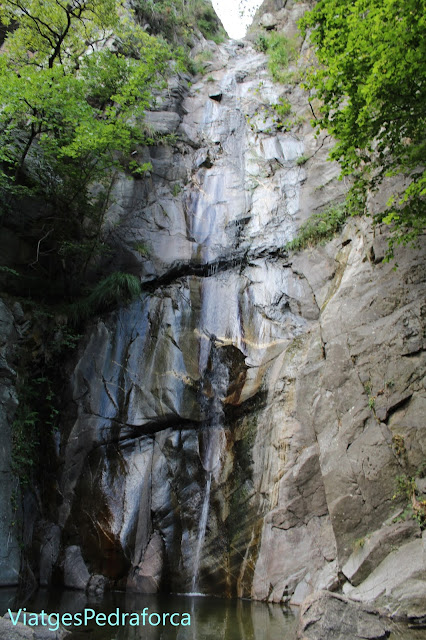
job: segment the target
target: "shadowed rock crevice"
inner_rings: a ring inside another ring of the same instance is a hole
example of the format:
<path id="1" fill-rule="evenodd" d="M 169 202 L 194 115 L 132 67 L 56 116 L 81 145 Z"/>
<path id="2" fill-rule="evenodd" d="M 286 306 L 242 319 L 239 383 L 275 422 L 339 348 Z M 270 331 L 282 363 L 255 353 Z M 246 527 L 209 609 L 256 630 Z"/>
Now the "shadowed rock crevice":
<path id="1" fill-rule="evenodd" d="M 169 285 L 180 279 L 190 276 L 205 277 L 211 277 L 223 271 L 232 270 L 242 270 L 246 267 L 252 266 L 259 259 L 265 259 L 273 262 L 278 261 L 282 262 L 282 268 L 288 268 L 290 265 L 285 261 L 287 256 L 286 251 L 280 248 L 268 250 L 266 249 L 254 252 L 246 250 L 242 251 L 237 249 L 232 256 L 223 256 L 211 262 L 206 263 L 192 262 L 179 264 L 160 276 L 147 280 L 142 280 L 142 290 L 147 291 L 153 291 Z"/>

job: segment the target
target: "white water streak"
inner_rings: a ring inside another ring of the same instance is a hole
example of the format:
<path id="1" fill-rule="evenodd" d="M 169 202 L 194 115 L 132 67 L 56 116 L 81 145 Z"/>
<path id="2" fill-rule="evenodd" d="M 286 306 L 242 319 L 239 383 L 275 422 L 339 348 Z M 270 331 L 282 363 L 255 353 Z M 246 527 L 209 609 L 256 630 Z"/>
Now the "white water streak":
<path id="1" fill-rule="evenodd" d="M 206 485 L 203 504 L 199 526 L 193 571 L 192 584 L 192 592 L 196 591 L 198 579 L 199 568 L 201 551 L 205 536 L 208 516 L 212 475 L 211 471 L 208 475 Z"/>

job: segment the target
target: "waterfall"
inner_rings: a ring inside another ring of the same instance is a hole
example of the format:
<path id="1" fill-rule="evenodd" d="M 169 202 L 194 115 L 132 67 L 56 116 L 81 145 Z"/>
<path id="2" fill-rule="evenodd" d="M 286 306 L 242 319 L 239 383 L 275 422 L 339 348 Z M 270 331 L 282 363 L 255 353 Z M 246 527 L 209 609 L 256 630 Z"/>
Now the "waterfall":
<path id="1" fill-rule="evenodd" d="M 210 500 L 210 495 L 212 474 L 210 471 L 207 475 L 207 480 L 205 489 L 204 498 L 199 524 L 194 563 L 191 589 L 194 594 L 197 587 L 201 550 L 203 545 L 206 530 Z"/>
<path id="2" fill-rule="evenodd" d="M 229 371 L 225 363 L 221 361 L 220 350 L 216 346 L 216 337 L 211 335 L 207 346 L 208 352 L 208 358 L 204 353 L 205 363 L 200 393 L 200 404 L 204 417 L 202 427 L 198 434 L 199 454 L 201 463 L 205 473 L 206 481 L 204 496 L 198 528 L 195 550 L 191 587 L 193 592 L 197 590 L 201 555 L 205 537 L 209 512 L 212 475 L 220 466 L 220 459 L 225 441 L 223 426 L 224 420 L 223 402 L 228 388 L 229 378 Z"/>

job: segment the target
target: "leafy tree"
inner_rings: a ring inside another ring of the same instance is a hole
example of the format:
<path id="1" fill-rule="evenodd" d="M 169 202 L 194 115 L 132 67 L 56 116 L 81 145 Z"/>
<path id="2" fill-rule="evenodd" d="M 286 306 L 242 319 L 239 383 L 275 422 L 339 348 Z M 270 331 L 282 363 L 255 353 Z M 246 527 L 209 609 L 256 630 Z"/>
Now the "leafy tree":
<path id="1" fill-rule="evenodd" d="M 9 60 L 19 68 L 27 63 L 44 68 L 47 65 L 50 69 L 58 62 L 65 67 L 74 66 L 78 57 L 84 54 L 88 48 L 104 42 L 106 38 L 119 23 L 119 6 L 115 0 L 72 0 L 68 3 L 64 0 L 4 0 L 0 9 L 0 17 L 3 24 L 12 28 L 7 37 L 6 49 Z"/>
<path id="2" fill-rule="evenodd" d="M 3 145 L 3 161 L 14 167 L 18 174 L 35 139 L 53 156 L 73 158 L 94 154 L 101 159 L 111 150 L 128 150 L 132 138 L 142 138 L 138 129 L 130 123 L 129 117 L 141 116 L 152 101 L 152 91 L 161 74 L 165 72 L 167 59 L 172 55 L 165 43 L 146 34 L 142 29 L 125 18 L 119 19 L 120 4 L 113 0 L 74 0 L 62 3 L 58 0 L 5 0 L 0 16 L 4 24 L 9 25 L 15 20 L 18 26 L 9 32 L 0 61 L 0 128 Z M 16 130 L 21 133 L 16 140 Z"/>
<path id="3" fill-rule="evenodd" d="M 56 268 L 66 260 L 68 278 L 83 271 L 95 251 L 101 249 L 100 228 L 108 202 L 114 170 L 121 158 L 126 158 L 136 143 L 144 143 L 143 124 L 144 111 L 154 102 L 153 92 L 163 84 L 172 53 L 165 41 L 149 35 L 131 19 L 120 0 L 4 0 L 0 10 L 0 19 L 8 29 L 0 57 L 0 193 L 3 211 L 23 193 L 40 196 L 48 207 L 48 214 L 43 216 L 40 235 L 48 239 L 49 267 L 56 256 Z M 134 163 L 134 171 L 142 173 L 150 167 Z M 38 268 L 41 262 L 38 245 L 36 260 Z M 95 182 L 100 186 L 94 195 L 92 186 Z"/>
<path id="4" fill-rule="evenodd" d="M 306 85 L 322 102 L 319 119 L 315 123 L 319 129 L 326 129 L 338 140 L 330 155 L 341 164 L 343 175 L 355 174 L 356 183 L 350 196 L 363 203 L 367 189 L 377 189 L 386 177 L 401 174 L 406 177 L 406 186 L 395 192 L 389 201 L 386 210 L 376 217 L 376 222 L 392 223 L 393 234 L 391 238 L 389 256 L 395 242 L 405 244 L 415 239 L 423 230 L 426 217 L 425 205 L 426 177 L 423 165 L 425 154 L 426 54 L 426 8 L 424 0 L 321 0 L 302 20 L 301 26 L 304 36 L 310 28 L 310 38 L 315 47 L 319 64 L 309 70 Z"/>

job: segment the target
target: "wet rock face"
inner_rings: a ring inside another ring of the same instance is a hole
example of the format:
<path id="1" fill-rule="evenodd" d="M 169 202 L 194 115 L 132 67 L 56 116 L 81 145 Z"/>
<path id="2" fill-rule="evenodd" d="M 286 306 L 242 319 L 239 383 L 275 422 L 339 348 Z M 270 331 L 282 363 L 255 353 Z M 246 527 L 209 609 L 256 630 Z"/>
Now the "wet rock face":
<path id="1" fill-rule="evenodd" d="M 265 57 L 248 46 L 230 43 L 212 51 L 215 57 L 214 84 L 203 81 L 192 87 L 181 108 L 163 119 L 159 112 L 148 117 L 151 126 L 173 127 L 181 141 L 176 148 L 151 149 L 152 174 L 147 182 L 120 179 L 115 186 L 115 203 L 108 214 L 121 259 L 137 268 L 147 291 L 139 301 L 98 323 L 89 336 L 71 381 L 78 417 L 63 440 L 64 468 L 61 483 L 63 499 L 58 518 L 68 544 L 79 546 L 91 572 L 107 576 L 112 584 L 144 589 L 165 587 L 180 591 L 188 589 L 193 577 L 195 552 L 208 477 L 212 474 L 207 526 L 199 566 L 199 588 L 225 595 L 250 595 L 264 512 L 270 502 L 258 485 L 263 481 L 255 469 L 263 455 L 263 444 L 258 444 L 258 460 L 254 452 L 258 420 L 264 421 L 267 373 L 296 337 L 306 334 L 320 313 L 308 281 L 290 266 L 282 249 L 305 214 L 298 206 L 301 195 L 316 187 L 305 183 L 305 170 L 295 162 L 305 148 L 302 135 L 274 131 L 265 135 L 247 124 L 250 116 L 262 123 L 258 112 L 263 102 L 256 91 L 262 78 L 270 104 L 277 102 L 282 89 L 273 86 L 265 69 Z M 307 473 L 319 477 L 317 450 Z M 155 574 L 150 581 L 147 570 L 155 564 Z M 319 506 L 319 518 L 327 517 L 323 506 Z M 338 184 L 334 196 L 342 192 Z"/>
<path id="2" fill-rule="evenodd" d="M 1 299 L 0 301 L 0 475 L 1 479 L 0 486 L 0 585 L 17 584 L 19 579 L 20 559 L 20 553 L 18 541 L 18 529 L 16 507 L 18 500 L 19 483 L 12 473 L 11 468 L 11 449 L 12 443 L 11 428 L 18 402 L 15 386 L 17 375 L 12 365 L 16 359 L 16 347 L 18 336 L 13 313 Z"/>
<path id="3" fill-rule="evenodd" d="M 351 221 L 342 235 L 327 244 L 289 257 L 283 248 L 305 218 L 344 195 L 345 184 L 337 181 L 338 167 L 326 161 L 328 141 L 316 140 L 308 122 L 310 110 L 301 89 L 274 85 L 267 74 L 265 57 L 246 43 L 230 42 L 212 49 L 211 77 L 178 92 L 180 103 L 166 101 L 150 118 L 151 126 L 177 132 L 176 146 L 137 150 L 142 161 L 152 161 L 152 174 L 145 180 L 118 179 L 107 225 L 116 250 L 115 269 L 124 265 L 140 275 L 145 290 L 139 301 L 100 320 L 88 331 L 71 379 L 72 408 L 65 417 L 61 443 L 62 469 L 57 525 L 61 528 L 61 550 L 56 559 L 56 575 L 63 574 L 69 549 L 78 549 L 82 574 L 89 585 L 103 575 L 106 585 L 144 591 L 164 589 L 180 592 L 192 590 L 202 514 L 209 509 L 196 576 L 199 591 L 299 604 L 314 590 L 338 588 L 340 570 L 350 556 L 356 539 L 380 528 L 397 506 L 392 500 L 396 475 L 415 472 L 425 454 L 426 442 L 421 420 L 424 398 L 421 386 L 424 279 L 418 252 L 400 251 L 398 272 L 380 261 L 380 239 L 365 223 Z M 286 133 L 274 124 L 273 107 L 282 95 L 290 100 L 297 123 Z M 404 440 L 404 456 L 395 449 L 396 435 Z M 298 160 L 302 155 L 310 158 L 302 165 Z"/>

